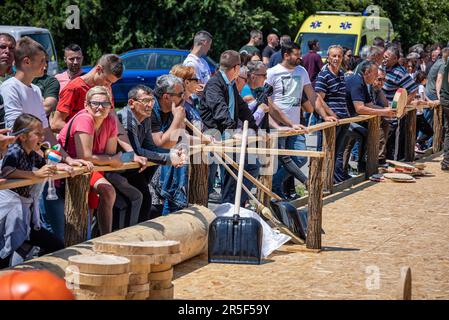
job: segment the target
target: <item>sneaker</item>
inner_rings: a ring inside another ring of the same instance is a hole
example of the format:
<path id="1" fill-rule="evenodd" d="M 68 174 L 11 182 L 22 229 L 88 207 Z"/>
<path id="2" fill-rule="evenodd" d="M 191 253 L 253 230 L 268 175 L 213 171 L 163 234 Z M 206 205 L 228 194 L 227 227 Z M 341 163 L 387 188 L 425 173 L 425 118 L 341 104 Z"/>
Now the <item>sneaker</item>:
<path id="1" fill-rule="evenodd" d="M 209 194 L 209 200 L 212 202 L 217 203 L 221 203 L 222 198 L 220 193 L 219 193 L 216 191 L 215 191 Z"/>
<path id="2" fill-rule="evenodd" d="M 419 154 L 422 154 L 426 152 L 422 150 L 419 144 L 416 144 L 415 147 L 415 152 Z"/>

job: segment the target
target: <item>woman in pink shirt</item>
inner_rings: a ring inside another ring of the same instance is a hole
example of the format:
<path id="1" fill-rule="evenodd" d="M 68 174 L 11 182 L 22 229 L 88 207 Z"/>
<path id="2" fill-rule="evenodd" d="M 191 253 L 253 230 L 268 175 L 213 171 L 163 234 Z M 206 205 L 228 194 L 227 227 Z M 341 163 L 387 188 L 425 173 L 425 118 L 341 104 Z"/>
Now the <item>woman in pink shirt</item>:
<path id="1" fill-rule="evenodd" d="M 123 164 L 120 159 L 121 153 L 116 154 L 117 146 L 117 137 L 118 131 L 116 119 L 110 112 L 112 105 L 110 93 L 104 86 L 97 86 L 90 89 L 86 94 L 85 109 L 78 112 L 64 127 L 61 131 L 58 139 L 60 143 L 69 154 L 89 161 L 96 165 L 109 165 L 113 167 L 118 167 Z M 99 227 L 101 235 L 111 232 L 112 228 L 112 210 L 116 195 L 114 188 L 104 176 L 104 172 L 93 172 L 90 183 L 91 189 L 97 193 L 99 197 L 97 215 L 99 222 Z M 90 207 L 96 207 L 90 203 L 96 199 L 96 194 L 89 194 Z"/>

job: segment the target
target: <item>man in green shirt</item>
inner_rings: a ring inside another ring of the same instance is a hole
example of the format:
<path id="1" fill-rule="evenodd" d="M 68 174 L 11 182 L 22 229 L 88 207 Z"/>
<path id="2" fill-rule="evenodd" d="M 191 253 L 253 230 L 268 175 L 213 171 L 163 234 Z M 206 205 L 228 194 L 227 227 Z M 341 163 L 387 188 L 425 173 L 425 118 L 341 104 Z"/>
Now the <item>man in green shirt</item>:
<path id="1" fill-rule="evenodd" d="M 260 56 L 260 50 L 256 47 L 263 44 L 263 35 L 261 31 L 259 30 L 252 30 L 250 33 L 250 39 L 248 43 L 242 47 L 240 48 L 239 53 L 244 53 L 252 55 L 257 52 Z"/>
<path id="2" fill-rule="evenodd" d="M 449 75 L 448 77 L 449 71 L 449 65 L 447 57 L 446 57 L 442 83 L 440 94 L 440 101 L 442 108 L 443 113 L 445 130 L 444 143 L 443 149 L 444 151 L 444 156 L 443 160 L 441 164 L 441 169 L 445 171 L 449 171 Z"/>
<path id="3" fill-rule="evenodd" d="M 58 80 L 53 76 L 47 75 L 48 59 L 47 55 L 47 64 L 45 68 L 44 74 L 42 77 L 36 78 L 31 82 L 36 85 L 40 88 L 42 94 L 44 107 L 46 113 L 48 118 L 53 111 L 55 111 L 59 98 L 60 85 Z"/>

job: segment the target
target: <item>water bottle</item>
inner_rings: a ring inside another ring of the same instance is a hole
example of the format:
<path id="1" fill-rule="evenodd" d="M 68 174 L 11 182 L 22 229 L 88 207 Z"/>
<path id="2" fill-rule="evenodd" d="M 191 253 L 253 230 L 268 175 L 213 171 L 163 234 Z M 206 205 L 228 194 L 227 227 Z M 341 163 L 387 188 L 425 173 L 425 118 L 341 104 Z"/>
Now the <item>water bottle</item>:
<path id="1" fill-rule="evenodd" d="M 62 158 L 62 156 L 60 152 L 56 150 L 52 149 L 51 148 L 47 155 L 47 164 L 50 165 L 55 165 L 60 162 L 61 162 Z M 48 179 L 48 188 L 46 200 L 57 200 L 58 198 L 54 184 L 54 180 L 49 178 Z"/>

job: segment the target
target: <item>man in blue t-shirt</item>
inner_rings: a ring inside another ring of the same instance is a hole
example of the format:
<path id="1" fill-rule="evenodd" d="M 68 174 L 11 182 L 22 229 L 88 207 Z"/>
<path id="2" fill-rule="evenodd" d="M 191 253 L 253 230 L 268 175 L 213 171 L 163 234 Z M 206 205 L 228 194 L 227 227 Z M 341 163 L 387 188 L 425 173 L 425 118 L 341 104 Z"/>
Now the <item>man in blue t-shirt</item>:
<path id="1" fill-rule="evenodd" d="M 406 89 L 408 96 L 407 106 L 413 100 L 418 88 L 418 86 L 411 76 L 408 74 L 407 70 L 398 63 L 400 55 L 399 49 L 395 46 L 389 46 L 384 53 L 383 65 L 386 67 L 386 79 L 383 87 L 383 91 L 388 101 L 391 103 L 397 90 L 400 88 Z M 397 118 L 390 119 L 390 131 L 387 144 L 387 159 L 401 160 L 404 156 L 405 134 L 405 122 L 407 117 L 403 117 L 399 122 Z M 396 141 L 396 128 L 400 127 L 399 141 Z M 396 149 L 396 143 L 398 147 Z"/>

